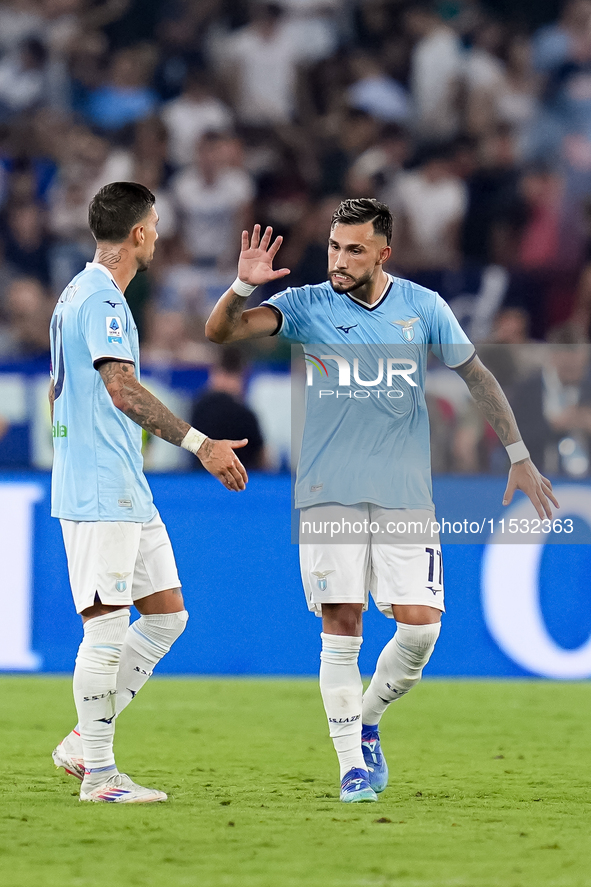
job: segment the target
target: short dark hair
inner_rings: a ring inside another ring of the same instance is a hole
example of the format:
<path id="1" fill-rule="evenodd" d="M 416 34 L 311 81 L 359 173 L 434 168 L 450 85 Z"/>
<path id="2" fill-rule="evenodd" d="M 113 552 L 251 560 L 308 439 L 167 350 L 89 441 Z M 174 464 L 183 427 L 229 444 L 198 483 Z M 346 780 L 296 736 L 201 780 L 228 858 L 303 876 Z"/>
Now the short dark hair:
<path id="1" fill-rule="evenodd" d="M 392 237 L 393 218 L 388 206 L 372 198 L 358 198 L 343 201 L 333 214 L 331 222 L 331 230 L 336 224 L 355 225 L 373 222 L 374 233 L 385 237 L 389 245 Z"/>
<path id="2" fill-rule="evenodd" d="M 102 187 L 93 198 L 89 206 L 89 223 L 91 231 L 98 242 L 120 243 L 125 241 L 133 227 L 147 215 L 155 202 L 155 196 L 149 189 L 140 184 L 129 182 L 114 182 Z"/>

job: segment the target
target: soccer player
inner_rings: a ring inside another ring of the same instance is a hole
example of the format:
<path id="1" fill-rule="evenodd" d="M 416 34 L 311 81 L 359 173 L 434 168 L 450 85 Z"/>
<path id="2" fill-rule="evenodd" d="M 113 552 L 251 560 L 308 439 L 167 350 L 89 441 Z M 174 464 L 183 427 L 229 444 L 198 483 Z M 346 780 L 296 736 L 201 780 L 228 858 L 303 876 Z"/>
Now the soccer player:
<path id="1" fill-rule="evenodd" d="M 115 718 L 129 704 L 185 628 L 187 617 L 168 533 L 156 509 L 142 467 L 142 429 L 195 453 L 206 469 L 232 491 L 244 490 L 248 476 L 234 452 L 247 441 L 211 440 L 174 415 L 139 382 L 139 346 L 137 329 L 123 292 L 137 272 L 147 270 L 155 250 L 158 217 L 153 194 L 142 185 L 120 181 L 101 188 L 89 206 L 89 224 L 98 246 L 94 257 L 60 295 L 50 326 L 52 371 L 50 390 L 54 444 L 52 484 L 52 514 L 61 521 L 72 591 L 77 611 L 82 617 L 84 634 L 77 656 L 73 683 L 78 725 L 52 752 L 55 764 L 81 780 L 80 799 L 84 801 L 129 803 L 167 800 L 164 792 L 139 786 L 116 768 L 113 750 Z M 132 602 L 141 615 L 129 625 Z"/>
<path id="2" fill-rule="evenodd" d="M 308 395 L 305 428 L 296 486 L 296 507 L 300 508 L 300 542 L 305 521 L 313 525 L 336 513 L 352 524 L 368 519 L 380 528 L 358 544 L 335 544 L 325 539 L 300 545 L 301 574 L 309 609 L 322 616 L 320 688 L 341 772 L 341 801 L 374 801 L 387 784 L 388 770 L 380 745 L 379 723 L 387 707 L 417 684 L 437 642 L 444 603 L 439 538 L 427 544 L 382 542 L 381 531 L 391 517 L 433 515 L 429 450 L 429 428 L 424 396 L 425 352 L 429 347 L 465 380 L 477 404 L 506 447 L 512 464 L 503 503 L 508 504 L 517 488 L 527 493 L 540 517 L 551 516 L 552 487 L 531 462 L 508 403 L 494 376 L 484 367 L 447 304 L 436 293 L 386 273 L 383 267 L 391 254 L 392 217 L 388 207 L 372 199 L 344 200 L 333 215 L 328 245 L 328 282 L 285 290 L 258 307 L 244 311 L 245 300 L 256 286 L 287 276 L 289 269 L 273 270 L 272 262 L 280 247 L 281 236 L 271 242 L 272 230 L 243 232 L 237 279 L 217 303 L 205 327 L 210 340 L 220 343 L 277 334 L 299 342 L 331 346 L 324 365 L 342 362 L 345 347 L 355 346 L 360 355 L 364 346 L 408 348 L 416 345 L 413 378 L 406 360 L 397 382 L 400 399 L 338 397 L 325 380 L 321 416 L 318 399 Z M 364 696 L 357 662 L 362 639 L 362 611 L 366 608 L 369 587 L 380 610 L 397 621 L 397 631 L 381 653 L 371 682 Z M 353 364 L 358 377 L 363 357 Z M 332 398 L 333 409 L 323 409 Z"/>

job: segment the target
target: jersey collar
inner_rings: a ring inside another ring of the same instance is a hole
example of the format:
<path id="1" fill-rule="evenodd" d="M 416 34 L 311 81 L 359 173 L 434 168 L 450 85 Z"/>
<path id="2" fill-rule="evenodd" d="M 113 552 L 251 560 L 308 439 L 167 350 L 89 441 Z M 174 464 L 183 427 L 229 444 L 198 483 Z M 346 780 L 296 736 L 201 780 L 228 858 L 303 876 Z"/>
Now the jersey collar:
<path id="1" fill-rule="evenodd" d="M 93 268 L 99 269 L 108 276 L 118 290 L 123 294 L 109 269 L 100 263 L 96 262 L 86 262 L 86 269 Z"/>
<path id="2" fill-rule="evenodd" d="M 370 305 L 366 302 L 357 298 L 349 293 L 344 293 L 348 298 L 366 310 L 373 311 L 383 304 L 392 287 L 393 281 L 392 276 L 386 272 L 387 279 L 387 283 L 381 295 L 377 301 Z"/>

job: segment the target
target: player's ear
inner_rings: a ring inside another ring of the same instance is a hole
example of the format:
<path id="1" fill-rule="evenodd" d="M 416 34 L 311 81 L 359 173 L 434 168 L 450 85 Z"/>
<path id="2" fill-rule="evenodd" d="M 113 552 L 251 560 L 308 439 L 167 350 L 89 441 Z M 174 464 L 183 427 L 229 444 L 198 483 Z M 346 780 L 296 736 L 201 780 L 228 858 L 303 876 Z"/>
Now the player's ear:
<path id="1" fill-rule="evenodd" d="M 391 255 L 392 251 L 390 246 L 384 246 L 380 251 L 379 264 L 383 265 L 387 262 Z"/>
<path id="2" fill-rule="evenodd" d="M 134 246 L 138 246 L 142 245 L 145 239 L 145 227 L 141 224 L 137 224 L 132 230 L 132 237 Z"/>

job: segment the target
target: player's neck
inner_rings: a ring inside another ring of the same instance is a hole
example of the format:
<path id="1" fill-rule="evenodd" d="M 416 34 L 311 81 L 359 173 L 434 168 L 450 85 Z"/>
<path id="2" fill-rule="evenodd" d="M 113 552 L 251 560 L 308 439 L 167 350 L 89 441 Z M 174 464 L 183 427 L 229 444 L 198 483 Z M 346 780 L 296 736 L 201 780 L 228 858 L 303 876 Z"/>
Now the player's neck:
<path id="1" fill-rule="evenodd" d="M 125 245 L 100 243 L 97 247 L 93 261 L 102 265 L 110 271 L 118 287 L 119 287 L 123 293 L 137 272 L 137 264 L 135 258 L 129 249 Z"/>
<path id="2" fill-rule="evenodd" d="M 355 297 L 369 305 L 371 305 L 378 301 L 382 296 L 389 283 L 389 279 L 386 273 L 381 268 L 379 273 L 376 277 L 371 279 L 367 284 L 354 292 Z"/>

